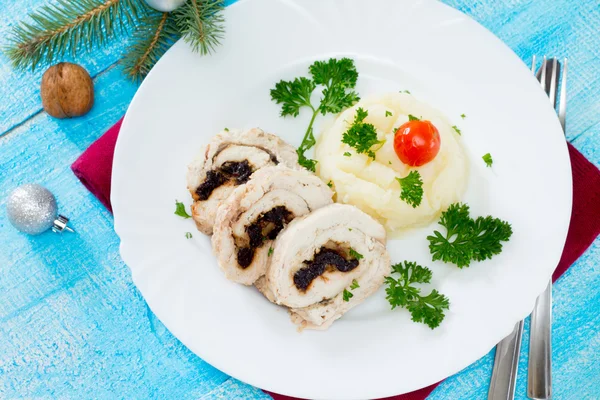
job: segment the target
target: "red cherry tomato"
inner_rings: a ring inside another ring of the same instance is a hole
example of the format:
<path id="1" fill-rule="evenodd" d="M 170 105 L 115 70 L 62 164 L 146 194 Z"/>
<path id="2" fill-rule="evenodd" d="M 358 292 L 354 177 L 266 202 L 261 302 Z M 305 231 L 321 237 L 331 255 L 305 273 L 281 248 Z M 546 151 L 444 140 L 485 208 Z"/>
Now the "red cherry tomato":
<path id="1" fill-rule="evenodd" d="M 421 166 L 433 160 L 439 152 L 440 146 L 440 137 L 439 132 L 435 126 L 429 121 L 417 120 L 413 120 L 405 123 L 396 130 L 394 140 L 394 148 L 395 152 L 401 161 L 410 166 Z"/>

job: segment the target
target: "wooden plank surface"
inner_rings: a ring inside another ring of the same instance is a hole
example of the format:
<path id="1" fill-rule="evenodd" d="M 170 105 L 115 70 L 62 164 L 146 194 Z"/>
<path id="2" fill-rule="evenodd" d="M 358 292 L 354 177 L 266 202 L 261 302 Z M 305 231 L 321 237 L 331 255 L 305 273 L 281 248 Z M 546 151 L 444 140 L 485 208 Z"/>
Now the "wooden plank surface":
<path id="1" fill-rule="evenodd" d="M 118 255 L 118 239 L 112 228 L 112 216 L 79 183 L 68 169 L 77 156 L 124 113 L 137 87 L 123 77 L 116 63 L 127 43 L 119 42 L 77 60 L 94 75 L 97 101 L 91 113 L 80 119 L 57 121 L 40 111 L 39 82 L 42 71 L 21 73 L 11 69 L 5 57 L 0 55 L 0 135 L 5 134 L 0 140 L 0 398 L 156 398 L 249 399 L 268 398 L 261 391 L 232 379 L 205 363 L 180 344 L 152 314 L 131 281 L 130 273 Z M 472 16 L 502 39 L 528 64 L 533 54 L 570 57 L 568 137 L 595 165 L 600 165 L 600 35 L 600 11 L 597 1 L 465 0 L 447 0 L 448 4 Z M 596 240 L 593 246 L 554 286 L 553 362 L 555 399 L 600 399 L 600 240 Z M 38 182 L 48 187 L 57 197 L 61 211 L 72 218 L 77 235 L 27 237 L 16 232 L 4 218 L 6 197 L 11 190 L 25 182 Z M 460 373 L 448 379 L 431 395 L 431 399 L 486 399 L 493 357 L 490 353 Z M 5 43 L 7 30 L 26 13 L 42 4 L 43 0 L 0 0 L 0 45 Z M 516 399 L 526 399 L 527 333 L 524 337 Z"/>

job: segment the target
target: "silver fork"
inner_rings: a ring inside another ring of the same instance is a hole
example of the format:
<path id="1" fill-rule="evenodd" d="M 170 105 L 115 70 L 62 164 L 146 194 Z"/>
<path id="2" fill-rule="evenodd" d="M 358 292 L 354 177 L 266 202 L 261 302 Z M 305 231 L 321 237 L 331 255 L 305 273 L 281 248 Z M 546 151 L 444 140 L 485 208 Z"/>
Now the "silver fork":
<path id="1" fill-rule="evenodd" d="M 532 317 L 530 347 L 528 386 L 528 397 L 536 399 L 549 399 L 551 394 L 551 346 L 550 337 L 551 315 L 551 281 L 546 290 L 537 300 Z M 523 328 L 523 321 L 519 321 L 515 326 L 512 332 L 496 346 L 496 352 L 488 396 L 488 400 L 512 400 L 514 397 Z M 548 62 L 544 56 L 543 64 L 536 75 L 542 87 L 547 93 L 553 106 L 555 107 L 558 72 L 560 65 L 556 59 L 552 59 L 550 72 L 548 74 Z M 565 124 L 566 100 L 566 59 L 564 63 L 559 110 L 559 118 L 564 132 Z M 535 73 L 536 60 L 534 55 L 531 68 L 532 73 Z"/>
<path id="2" fill-rule="evenodd" d="M 528 383 L 527 396 L 532 399 L 546 400 L 552 398 L 551 361 L 552 347 L 551 343 L 552 301 L 552 281 L 550 281 L 544 292 L 537 299 L 531 317 L 528 371 Z M 542 87 L 548 95 L 552 106 L 556 108 L 556 94 L 561 66 L 556 57 L 548 61 L 544 58 L 538 79 Z M 564 134 L 566 121 L 566 93 L 567 71 L 567 60 L 565 59 L 562 66 L 560 97 L 558 115 Z"/>

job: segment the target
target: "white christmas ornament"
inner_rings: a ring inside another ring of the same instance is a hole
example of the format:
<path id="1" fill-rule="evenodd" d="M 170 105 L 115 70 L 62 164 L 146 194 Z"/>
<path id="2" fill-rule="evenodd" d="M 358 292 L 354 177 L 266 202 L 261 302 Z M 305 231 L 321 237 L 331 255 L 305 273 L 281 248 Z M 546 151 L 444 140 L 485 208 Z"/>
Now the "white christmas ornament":
<path id="1" fill-rule="evenodd" d="M 37 235 L 51 228 L 55 232 L 59 233 L 65 230 L 73 232 L 71 228 L 67 226 L 69 220 L 65 217 L 57 214 L 57 204 L 54 196 L 48 189 L 36 184 L 26 184 L 17 188 L 9 195 L 6 206 L 7 212 L 7 216 L 11 224 L 19 231 L 33 235 Z"/>
<path id="2" fill-rule="evenodd" d="M 174 10 L 180 6 L 188 0 L 145 0 L 148 5 L 153 8 L 159 11 L 164 12 L 170 12 Z"/>

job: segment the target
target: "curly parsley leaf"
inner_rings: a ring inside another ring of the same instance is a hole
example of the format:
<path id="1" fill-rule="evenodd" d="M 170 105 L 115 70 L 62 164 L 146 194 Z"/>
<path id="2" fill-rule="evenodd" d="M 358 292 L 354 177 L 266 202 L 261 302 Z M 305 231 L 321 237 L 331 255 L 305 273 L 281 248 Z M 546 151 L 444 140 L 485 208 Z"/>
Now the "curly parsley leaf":
<path id="1" fill-rule="evenodd" d="M 493 163 L 493 161 L 492 157 L 490 153 L 488 153 L 483 156 L 482 157 L 482 158 L 486 164 L 487 167 L 491 167 Z"/>
<path id="2" fill-rule="evenodd" d="M 351 291 L 352 290 L 359 288 L 360 286 L 357 280 L 355 279 L 354 278 L 350 287 Z"/>
<path id="3" fill-rule="evenodd" d="M 411 284 L 420 283 L 429 283 L 433 274 L 430 269 L 419 265 L 415 262 L 403 261 L 405 262 L 392 265 L 392 273 L 399 274 L 398 278 L 391 277 L 386 277 L 385 281 L 388 285 L 386 289 L 386 297 L 392 308 L 401 307 L 406 308 L 411 314 L 411 319 L 416 322 L 424 323 L 433 329 L 440 325 L 445 316 L 444 311 L 449 309 L 449 301 L 447 297 L 434 289 L 429 295 L 425 296 L 421 295 L 421 290 Z"/>
<path id="4" fill-rule="evenodd" d="M 337 113 L 350 106 L 359 100 L 358 94 L 352 90 L 355 86 L 358 76 L 353 60 L 346 58 L 338 60 L 333 58 L 326 61 L 317 61 L 308 68 L 312 78 L 300 77 L 296 78 L 292 81 L 279 81 L 270 92 L 271 97 L 274 102 L 281 105 L 281 116 L 298 116 L 301 108 L 306 107 L 312 110 L 312 117 L 301 144 L 297 150 L 299 164 L 315 173 L 316 161 L 305 157 L 305 152 L 314 146 L 316 142 L 313 133 L 313 125 L 317 114 Z M 323 87 L 321 100 L 318 107 L 314 106 L 309 99 L 318 85 Z"/>
<path id="5" fill-rule="evenodd" d="M 415 208 L 421 204 L 423 195 L 423 182 L 421 176 L 419 172 L 413 169 L 406 177 L 402 178 L 396 178 L 400 185 L 401 189 L 400 199 L 404 201 L 410 205 Z"/>
<path id="6" fill-rule="evenodd" d="M 356 111 L 355 117 L 349 129 L 342 135 L 342 143 L 347 144 L 355 149 L 358 154 L 362 153 L 375 160 L 376 156 L 375 151 L 371 150 L 372 147 L 379 144 L 382 145 L 386 142 L 377 140 L 377 132 L 373 124 L 363 122 L 368 115 L 367 111 L 359 107 Z"/>
<path id="7" fill-rule="evenodd" d="M 472 261 L 482 261 L 486 259 L 491 259 L 493 255 L 501 254 L 502 248 L 502 242 L 508 241 L 512 234 L 512 226 L 507 222 L 491 216 L 477 218 L 473 220 L 469 215 L 469 207 L 465 204 L 454 203 L 442 214 L 439 224 L 446 228 L 446 235 L 436 230 L 433 235 L 428 236 L 430 252 L 434 261 L 439 260 L 457 265 L 459 268 L 468 267 Z"/>
<path id="8" fill-rule="evenodd" d="M 354 249 L 350 248 L 349 253 L 350 256 L 355 258 L 355 259 L 359 260 L 363 258 L 364 258 L 364 256 L 356 251 Z"/>
<path id="9" fill-rule="evenodd" d="M 304 77 L 296 78 L 292 81 L 286 81 L 282 80 L 276 84 L 274 89 L 271 89 L 270 93 L 272 100 L 281 105 L 281 116 L 285 116 L 289 115 L 296 117 L 302 107 L 307 107 L 312 108 L 310 101 L 311 94 L 316 87 L 314 82 Z"/>
<path id="10" fill-rule="evenodd" d="M 346 289 L 344 289 L 343 294 L 343 301 L 347 302 L 354 296 L 352 292 L 351 292 Z"/>
<path id="11" fill-rule="evenodd" d="M 176 200 L 175 205 L 176 203 L 176 209 L 174 213 L 174 214 L 186 219 L 191 218 L 191 216 L 186 212 L 184 204 Z"/>

